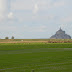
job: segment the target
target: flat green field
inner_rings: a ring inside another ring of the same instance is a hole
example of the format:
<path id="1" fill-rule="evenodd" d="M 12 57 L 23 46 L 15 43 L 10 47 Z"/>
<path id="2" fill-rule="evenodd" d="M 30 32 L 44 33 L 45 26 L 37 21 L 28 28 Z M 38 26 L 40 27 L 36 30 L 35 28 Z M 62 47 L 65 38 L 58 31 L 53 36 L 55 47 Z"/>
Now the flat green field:
<path id="1" fill-rule="evenodd" d="M 62 44 L 56 43 L 51 44 L 45 43 L 34 43 L 18 44 L 12 44 L 8 43 L 10 44 L 0 44 L 0 72 L 31 72 L 32 68 L 33 70 L 34 68 L 35 72 L 72 72 L 72 43 L 60 43 Z"/>

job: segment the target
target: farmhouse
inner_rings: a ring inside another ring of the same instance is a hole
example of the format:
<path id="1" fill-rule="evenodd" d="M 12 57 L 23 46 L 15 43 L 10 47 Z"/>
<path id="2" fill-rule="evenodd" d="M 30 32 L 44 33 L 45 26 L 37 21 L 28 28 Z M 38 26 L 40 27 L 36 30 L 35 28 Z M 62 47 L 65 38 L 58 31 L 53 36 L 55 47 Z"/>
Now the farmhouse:
<path id="1" fill-rule="evenodd" d="M 52 39 L 71 39 L 71 36 L 66 34 L 65 31 L 64 32 L 61 28 L 56 32 L 57 33 L 49 38 Z"/>

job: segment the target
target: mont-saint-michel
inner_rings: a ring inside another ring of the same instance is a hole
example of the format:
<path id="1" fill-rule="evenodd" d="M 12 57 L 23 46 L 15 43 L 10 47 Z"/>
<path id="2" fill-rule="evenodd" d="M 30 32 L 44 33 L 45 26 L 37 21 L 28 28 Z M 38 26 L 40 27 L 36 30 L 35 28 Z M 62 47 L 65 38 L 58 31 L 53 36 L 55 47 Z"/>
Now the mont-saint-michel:
<path id="1" fill-rule="evenodd" d="M 50 39 L 71 39 L 71 36 L 65 33 L 67 32 L 64 31 L 60 28 L 56 33 L 56 34 L 51 36 Z"/>

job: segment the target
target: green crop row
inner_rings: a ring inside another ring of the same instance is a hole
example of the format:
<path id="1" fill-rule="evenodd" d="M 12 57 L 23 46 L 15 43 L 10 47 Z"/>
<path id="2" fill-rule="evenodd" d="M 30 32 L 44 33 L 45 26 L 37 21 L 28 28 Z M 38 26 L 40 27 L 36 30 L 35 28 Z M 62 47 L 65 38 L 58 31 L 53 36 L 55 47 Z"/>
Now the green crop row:
<path id="1" fill-rule="evenodd" d="M 72 48 L 72 43 L 20 43 L 12 44 L 8 43 L 10 44 L 6 43 L 8 44 L 4 43 L 6 44 L 0 44 L 0 50 L 17 50 L 26 49 L 30 49 L 37 48 L 35 49 L 40 48 Z"/>

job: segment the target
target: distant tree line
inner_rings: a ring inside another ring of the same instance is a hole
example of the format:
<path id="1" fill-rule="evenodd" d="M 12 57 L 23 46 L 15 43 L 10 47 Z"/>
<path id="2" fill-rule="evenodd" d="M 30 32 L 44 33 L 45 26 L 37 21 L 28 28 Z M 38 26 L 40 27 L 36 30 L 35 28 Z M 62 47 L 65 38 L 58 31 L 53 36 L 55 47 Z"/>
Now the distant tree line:
<path id="1" fill-rule="evenodd" d="M 6 38 L 5 36 L 5 39 L 9 39 L 8 35 Z M 14 39 L 14 36 L 12 36 L 11 39 Z"/>

